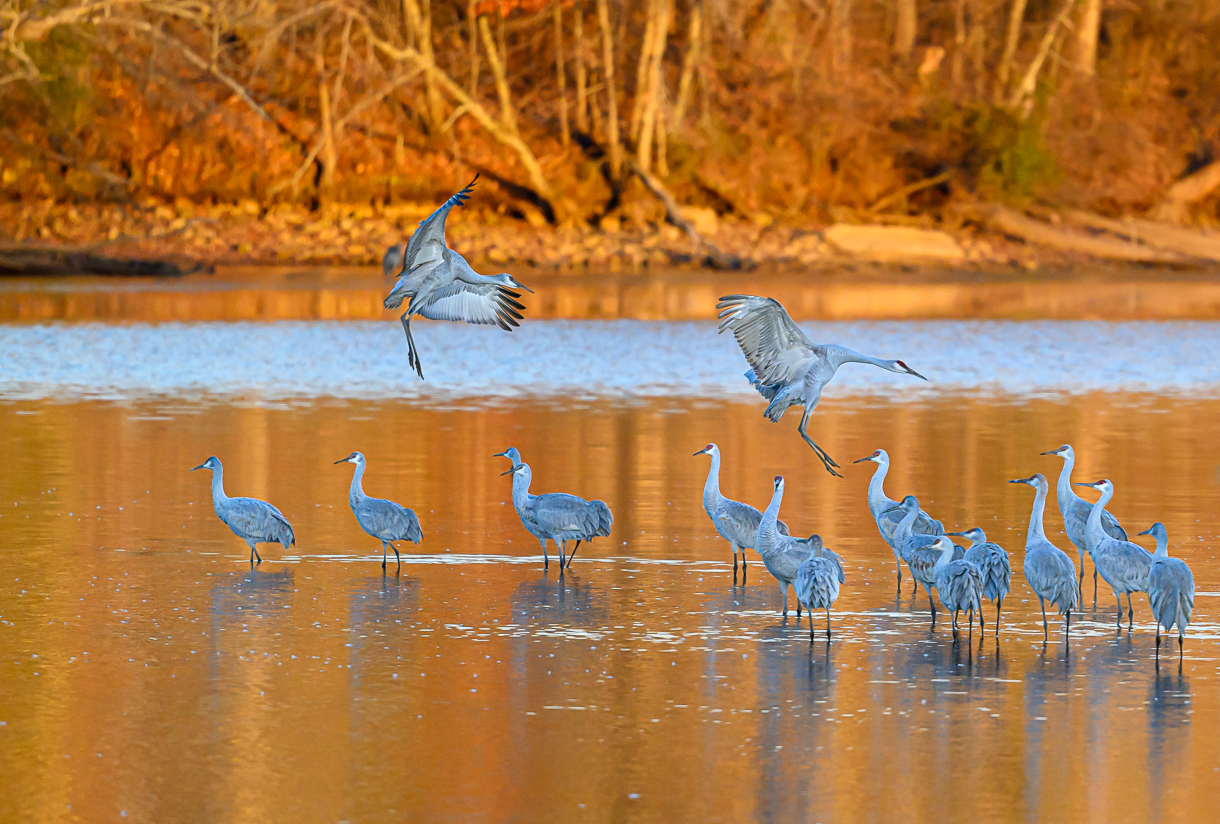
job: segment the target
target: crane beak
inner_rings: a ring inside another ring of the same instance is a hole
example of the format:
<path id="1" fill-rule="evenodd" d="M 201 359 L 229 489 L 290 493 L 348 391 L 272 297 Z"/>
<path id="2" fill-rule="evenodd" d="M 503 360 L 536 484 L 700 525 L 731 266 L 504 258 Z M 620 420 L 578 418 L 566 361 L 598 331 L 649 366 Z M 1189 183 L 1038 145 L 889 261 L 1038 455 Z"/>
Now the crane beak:
<path id="1" fill-rule="evenodd" d="M 507 471 L 500 473 L 501 476 L 512 474 L 516 472 L 519 468 L 519 466 L 515 466 Z"/>
<path id="2" fill-rule="evenodd" d="M 705 448 L 693 453 L 692 457 L 693 456 L 697 456 L 708 453 L 706 448 Z"/>
<path id="3" fill-rule="evenodd" d="M 1057 450 L 1046 451 L 1039 454 L 1042 456 L 1056 456 L 1060 454 L 1060 450 L 1056 449 Z"/>
<path id="4" fill-rule="evenodd" d="M 1148 535 L 1152 533 L 1152 529 L 1151 527 L 1138 533 L 1136 534 L 1139 535 Z"/>
<path id="5" fill-rule="evenodd" d="M 1031 478 L 1018 479 L 1014 479 L 1007 481 L 1010 483 L 1016 483 L 1027 484 L 1033 479 Z"/>
<path id="6" fill-rule="evenodd" d="M 494 454 L 493 457 L 506 457 L 507 455 L 507 451 L 503 452 Z"/>
<path id="7" fill-rule="evenodd" d="M 906 367 L 906 371 L 907 373 L 923 380 L 928 381 L 926 377 L 919 373 L 909 367 Z"/>
<path id="8" fill-rule="evenodd" d="M 1095 483 L 1081 482 L 1073 482 L 1073 486 L 1085 487 L 1094 488 L 1096 489 L 1097 487 Z"/>
<path id="9" fill-rule="evenodd" d="M 866 462 L 873 461 L 873 457 L 874 456 L 870 455 L 857 460 L 852 463 L 857 464 L 862 462 Z"/>
<path id="10" fill-rule="evenodd" d="M 191 470 L 189 471 L 195 471 L 197 470 L 206 468 L 206 463 L 195 467 Z"/>
<path id="11" fill-rule="evenodd" d="M 946 535 L 949 536 L 965 537 L 965 532 L 947 532 Z"/>
<path id="12" fill-rule="evenodd" d="M 349 462 L 350 458 L 345 458 L 334 462 L 334 466 L 342 463 Z"/>

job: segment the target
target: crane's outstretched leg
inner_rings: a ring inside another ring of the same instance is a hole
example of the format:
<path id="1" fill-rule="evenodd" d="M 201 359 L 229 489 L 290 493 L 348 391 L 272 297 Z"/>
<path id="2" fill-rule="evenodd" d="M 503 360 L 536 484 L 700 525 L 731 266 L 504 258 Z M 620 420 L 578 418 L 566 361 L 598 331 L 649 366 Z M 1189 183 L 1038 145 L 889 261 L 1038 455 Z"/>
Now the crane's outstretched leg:
<path id="1" fill-rule="evenodd" d="M 570 567 L 571 560 L 581 543 L 581 539 L 577 539 L 573 549 L 571 553 L 567 556 L 566 566 Z"/>
<path id="2" fill-rule="evenodd" d="M 415 346 L 410 328 L 410 324 L 411 312 L 409 311 L 402 315 L 400 319 L 406 334 L 409 349 L 408 354 L 408 365 L 416 371 L 421 380 L 424 379 L 422 368 L 422 364 Z"/>
<path id="3" fill-rule="evenodd" d="M 834 469 L 839 466 L 822 448 L 815 443 L 807 433 L 806 428 L 813 409 L 806 405 L 805 411 L 798 426 L 798 432 L 804 441 L 813 448 L 815 452 L 822 461 L 826 470 L 835 477 L 844 477 Z"/>
<path id="4" fill-rule="evenodd" d="M 1048 635 L 1049 631 L 1048 626 L 1048 622 L 1045 610 L 1045 603 L 1043 597 L 1038 595 L 1044 622 L 1044 641 L 1048 640 Z"/>

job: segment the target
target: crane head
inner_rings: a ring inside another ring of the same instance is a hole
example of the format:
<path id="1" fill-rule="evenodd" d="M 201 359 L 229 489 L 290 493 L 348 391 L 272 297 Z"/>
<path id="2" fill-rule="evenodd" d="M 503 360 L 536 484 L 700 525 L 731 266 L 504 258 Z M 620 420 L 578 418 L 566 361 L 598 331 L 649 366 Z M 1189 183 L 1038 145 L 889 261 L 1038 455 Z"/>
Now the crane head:
<path id="1" fill-rule="evenodd" d="M 949 532 L 945 534 L 951 536 L 963 537 L 969 539 L 972 543 L 979 544 L 985 543 L 987 539 L 985 533 L 979 528 L 975 527 L 959 532 Z"/>
<path id="2" fill-rule="evenodd" d="M 221 469 L 221 462 L 215 456 L 211 456 L 203 463 L 195 467 L 190 471 L 195 471 L 201 469 L 206 469 L 214 471 Z"/>
<path id="3" fill-rule="evenodd" d="M 360 464 L 366 462 L 362 452 L 356 451 L 344 458 L 334 462 L 334 464 L 347 463 Z"/>
<path id="4" fill-rule="evenodd" d="M 774 489 L 778 491 L 783 489 L 784 483 L 784 478 L 777 474 L 774 478 L 773 483 Z"/>
<path id="5" fill-rule="evenodd" d="M 929 379 L 907 366 L 904 361 L 900 360 L 893 361 L 896 367 L 893 371 L 906 373 L 927 381 Z"/>
<path id="6" fill-rule="evenodd" d="M 512 475 L 525 474 L 529 472 L 529 468 L 527 464 L 523 463 L 516 463 L 511 469 L 501 473 L 501 476 L 512 474 Z"/>
<path id="7" fill-rule="evenodd" d="M 714 443 L 710 443 L 702 449 L 692 454 L 696 456 L 704 454 L 708 454 L 710 455 L 717 451 L 717 445 Z"/>
<path id="8" fill-rule="evenodd" d="M 1167 530 L 1161 522 L 1157 522 L 1147 529 L 1138 533 L 1138 535 L 1150 535 L 1159 539 L 1167 539 Z"/>
<path id="9" fill-rule="evenodd" d="M 885 450 L 879 449 L 868 456 L 864 457 L 853 462 L 853 463 L 870 462 L 881 463 L 888 460 L 888 456 Z"/>
<path id="10" fill-rule="evenodd" d="M 1087 482 L 1074 482 L 1073 485 L 1076 486 L 1093 488 L 1104 493 L 1104 492 L 1113 490 L 1113 485 L 1109 479 L 1102 479 L 1091 483 Z"/>
<path id="11" fill-rule="evenodd" d="M 521 463 L 520 455 L 515 447 L 510 447 L 503 452 L 497 453 L 492 457 L 506 457 L 513 461 L 514 465 Z"/>
<path id="12" fill-rule="evenodd" d="M 1066 443 L 1059 448 L 1041 453 L 1042 456 L 1058 456 L 1066 458 L 1070 458 L 1075 457 L 1071 446 Z"/>

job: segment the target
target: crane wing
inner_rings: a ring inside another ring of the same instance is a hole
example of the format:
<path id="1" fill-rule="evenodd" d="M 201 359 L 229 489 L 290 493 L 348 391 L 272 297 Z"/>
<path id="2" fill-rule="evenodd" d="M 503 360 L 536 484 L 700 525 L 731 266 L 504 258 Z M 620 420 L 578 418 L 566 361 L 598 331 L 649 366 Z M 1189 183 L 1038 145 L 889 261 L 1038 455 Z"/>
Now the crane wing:
<path id="1" fill-rule="evenodd" d="M 440 260 L 446 247 L 445 236 L 445 222 L 450 209 L 467 201 L 479 176 L 477 173 L 475 178 L 463 189 L 452 196 L 426 219 L 420 223 L 408 242 L 399 275 L 413 270 L 422 264 Z"/>
<path id="2" fill-rule="evenodd" d="M 496 325 L 507 331 L 518 326 L 524 306 L 516 300 L 521 294 L 494 283 L 474 284 L 456 279 L 442 287 L 428 293 L 418 313 L 424 317 L 435 320 L 464 321 L 473 324 Z"/>
<path id="3" fill-rule="evenodd" d="M 815 347 L 793 321 L 781 304 L 772 298 L 743 295 L 729 295 L 720 298 L 718 305 L 719 331 L 730 329 L 761 384 L 772 384 L 791 381 L 807 370 L 815 356 Z"/>

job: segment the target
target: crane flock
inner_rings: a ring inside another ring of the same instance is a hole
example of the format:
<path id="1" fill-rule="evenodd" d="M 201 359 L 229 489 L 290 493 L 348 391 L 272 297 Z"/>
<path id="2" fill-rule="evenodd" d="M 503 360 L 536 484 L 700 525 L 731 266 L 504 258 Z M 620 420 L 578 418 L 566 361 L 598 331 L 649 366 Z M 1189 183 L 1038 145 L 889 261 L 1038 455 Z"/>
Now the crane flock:
<path id="1" fill-rule="evenodd" d="M 1046 602 L 1064 616 L 1064 635 L 1070 632 L 1072 613 L 1081 611 L 1086 554 L 1094 567 L 1094 609 L 1098 575 L 1112 588 L 1118 605 L 1117 626 L 1122 626 L 1122 596 L 1126 595 L 1128 628 L 1133 626 L 1132 592 L 1146 592 L 1157 626 L 1157 652 L 1162 630 L 1177 630 L 1180 658 L 1195 599 L 1194 575 L 1184 561 L 1169 556 L 1166 528 L 1159 522 L 1139 534 L 1152 536 L 1158 545 L 1154 554 L 1131 542 L 1116 517 L 1105 508 L 1115 494 L 1112 482 L 1072 483 L 1075 453 L 1067 444 L 1040 454 L 1063 459 L 1055 493 L 1068 539 L 1076 549 L 1081 567 L 1046 537 L 1043 520 L 1050 487 L 1042 473 L 1010 481 L 1034 487 L 1035 495 L 1028 526 L 1022 569 L 1025 582 L 1041 604 L 1045 639 L 1050 638 Z M 965 612 L 972 631 L 975 614 L 984 633 L 983 599 L 995 603 L 997 639 L 1003 602 L 1013 586 L 1009 553 L 977 527 L 948 533 L 910 494 L 897 503 L 883 491 L 891 460 L 884 448 L 854 462 L 877 464 L 868 486 L 867 505 L 881 538 L 893 550 L 900 596 L 903 566 L 927 595 L 934 628 L 937 612 L 933 589 L 952 618 L 953 634 L 959 633 L 958 616 Z M 731 331 L 750 368 L 744 376 L 768 403 L 763 416 L 776 423 L 791 405 L 804 408 L 796 430 L 830 475 L 841 478 L 840 465 L 808 434 L 807 427 L 823 390 L 843 364 L 862 363 L 928 380 L 902 361 L 876 358 L 837 345 L 812 343 L 776 299 L 749 295 L 727 295 L 717 303 L 719 331 Z M 397 278 L 384 304 L 389 309 L 408 303 L 401 319 L 408 343 L 408 366 L 423 379 L 423 370 L 409 324 L 413 317 L 493 325 L 510 332 L 522 319 L 521 291 L 532 291 L 507 274 L 480 276 L 444 239 L 447 214 L 470 197 L 474 180 L 421 223 L 407 243 L 389 247 L 382 264 L 386 276 Z M 827 548 L 819 534 L 797 539 L 779 517 L 786 482 L 777 475 L 765 511 L 725 497 L 720 490 L 721 452 L 714 442 L 694 453 L 712 457 L 701 502 L 717 533 L 731 545 L 735 587 L 740 562 L 742 585 L 746 584 L 746 549 L 754 549 L 782 591 L 782 616 L 788 615 L 788 587 L 794 587 L 799 625 L 802 606 L 808 611 L 813 641 L 813 611 L 825 611 L 828 643 L 831 636 L 830 610 L 846 582 L 842 557 Z M 566 493 L 531 494 L 532 471 L 515 447 L 495 455 L 510 459 L 511 500 L 525 530 L 541 542 L 544 571 L 549 569 L 548 541 L 556 543 L 562 577 L 581 543 L 610 535 L 614 520 L 608 504 Z M 250 565 L 263 562 L 255 546 L 260 543 L 296 544 L 292 526 L 277 508 L 261 500 L 226 496 L 221 461 L 212 456 L 195 469 L 211 470 L 213 507 L 219 519 L 250 547 Z M 391 547 L 401 568 L 397 541 L 421 542 L 424 533 L 415 512 L 392 501 L 365 495 L 362 484 L 367 459 L 360 451 L 334 462 L 355 464 L 348 500 L 360 528 L 382 543 L 384 570 Z M 1093 504 L 1077 495 L 1072 486 L 1095 488 L 1101 495 Z M 968 549 L 954 544 L 953 536 L 970 541 Z"/>

